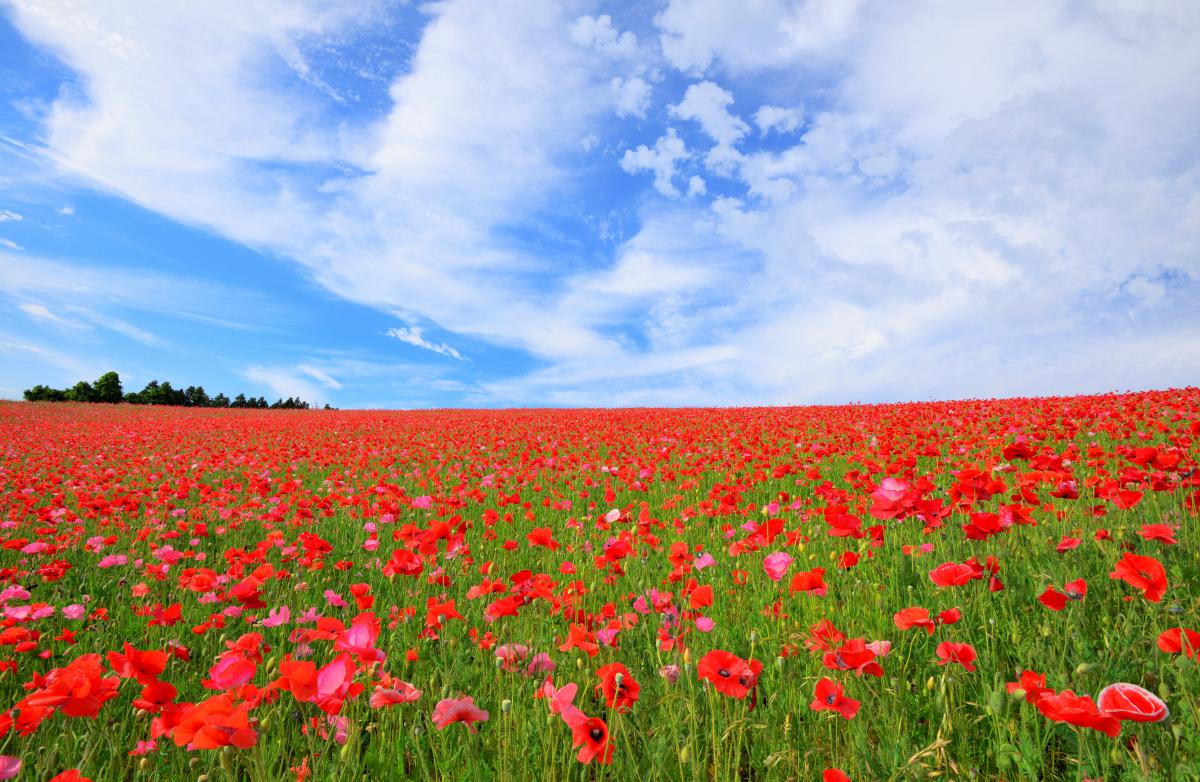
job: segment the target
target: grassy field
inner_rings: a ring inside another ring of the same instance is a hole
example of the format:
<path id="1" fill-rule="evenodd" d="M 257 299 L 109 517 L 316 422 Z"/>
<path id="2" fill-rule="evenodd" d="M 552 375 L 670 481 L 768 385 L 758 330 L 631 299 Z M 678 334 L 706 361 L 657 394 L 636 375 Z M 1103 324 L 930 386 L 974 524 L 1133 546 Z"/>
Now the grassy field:
<path id="1" fill-rule="evenodd" d="M 88 779 L 856 780 L 1180 780 L 1200 778 L 1200 684 L 1194 644 L 1200 642 L 1200 472 L 1200 389 L 1087 397 L 773 409 L 369 412 L 199 410 L 100 405 L 0 404 L 0 710 L 0 779 L 45 780 L 74 769 Z M 1120 682 L 1148 691 L 1106 690 Z"/>

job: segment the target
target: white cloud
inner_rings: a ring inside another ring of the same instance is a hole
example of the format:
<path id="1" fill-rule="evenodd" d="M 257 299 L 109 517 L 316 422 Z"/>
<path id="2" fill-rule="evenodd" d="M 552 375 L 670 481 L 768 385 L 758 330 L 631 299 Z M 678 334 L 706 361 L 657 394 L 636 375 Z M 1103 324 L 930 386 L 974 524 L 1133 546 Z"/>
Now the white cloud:
<path id="1" fill-rule="evenodd" d="M 798 128 L 803 120 L 803 114 L 799 109 L 785 108 L 769 105 L 763 105 L 754 113 L 754 121 L 761 133 L 765 134 L 773 130 L 782 133 L 789 133 Z"/>
<path id="2" fill-rule="evenodd" d="M 118 331 L 147 344 L 160 344 L 158 338 L 117 315 L 113 311 L 141 312 L 158 318 L 167 317 L 178 318 L 240 330 L 251 330 L 258 318 L 281 319 L 285 313 L 262 296 L 248 291 L 195 278 L 116 266 L 97 267 L 37 257 L 0 254 L 0 294 L 19 299 L 38 299 L 49 304 L 37 304 L 51 314 L 50 305 L 60 312 L 70 313 L 102 327 Z"/>
<path id="3" fill-rule="evenodd" d="M 11 221 L 19 221 L 23 220 L 23 216 L 19 213 L 5 209 L 0 209 L 0 223 Z"/>
<path id="4" fill-rule="evenodd" d="M 820 54 L 839 44 L 851 33 L 859 4 L 858 0 L 758 0 L 742 3 L 719 0 L 671 0 L 654 20 L 661 31 L 660 41 L 664 55 L 678 70 L 703 73 L 716 58 L 735 71 L 749 71 L 791 63 L 802 55 Z"/>
<path id="5" fill-rule="evenodd" d="M 322 369 L 306 364 L 300 364 L 295 368 L 300 372 L 316 380 L 328 388 L 335 390 L 341 390 L 343 385 Z"/>
<path id="6" fill-rule="evenodd" d="M 466 360 L 456 349 L 444 343 L 434 343 L 424 337 L 422 327 L 410 326 L 412 327 L 395 327 L 388 330 L 387 335 L 406 343 L 435 353 L 453 358 L 460 361 Z"/>
<path id="7" fill-rule="evenodd" d="M 593 47 L 608 56 L 618 58 L 632 57 L 637 51 L 637 36 L 629 31 L 619 33 L 613 26 L 611 16 L 606 13 L 597 17 L 583 15 L 570 25 L 570 33 L 571 39 L 582 46 Z"/>
<path id="8" fill-rule="evenodd" d="M 35 320 L 40 321 L 61 324 L 67 323 L 63 319 L 56 315 L 43 305 L 36 303 L 23 303 L 18 305 L 18 308 Z"/>
<path id="9" fill-rule="evenodd" d="M 728 111 L 728 107 L 734 102 L 733 94 L 711 81 L 706 81 L 689 85 L 681 102 L 669 107 L 669 113 L 675 117 L 697 121 L 705 132 L 718 144 L 731 145 L 739 141 L 749 130 L 748 124 Z"/>
<path id="10" fill-rule="evenodd" d="M 701 177 L 697 175 L 689 176 L 687 196 L 700 196 L 706 194 L 707 188 L 705 180 Z"/>
<path id="11" fill-rule="evenodd" d="M 294 397 L 318 407 L 326 403 L 327 397 L 320 388 L 302 377 L 299 368 L 268 366 L 251 366 L 241 371 L 241 375 L 248 381 L 269 390 L 269 395 L 279 399 Z M 268 402 L 275 401 L 268 398 Z"/>
<path id="12" fill-rule="evenodd" d="M 75 214 L 75 207 L 68 204 L 60 208 L 59 214 L 63 216 L 71 216 Z"/>
<path id="13" fill-rule="evenodd" d="M 634 76 L 626 79 L 614 77 L 610 83 L 618 116 L 624 117 L 629 116 L 644 118 L 650 104 L 651 90 L 650 85 L 639 77 Z"/>
<path id="14" fill-rule="evenodd" d="M 673 128 L 668 128 L 666 134 L 657 140 L 653 149 L 641 144 L 634 149 L 626 149 L 620 161 L 620 166 L 626 173 L 635 174 L 644 171 L 654 172 L 654 188 L 666 197 L 677 198 L 680 194 L 673 182 L 676 172 L 676 163 L 687 158 L 688 154 L 684 142 Z"/>
<path id="15" fill-rule="evenodd" d="M 23 250 L 23 247 L 15 242 L 2 237 L 0 237 L 0 246 L 9 250 L 16 251 Z"/>

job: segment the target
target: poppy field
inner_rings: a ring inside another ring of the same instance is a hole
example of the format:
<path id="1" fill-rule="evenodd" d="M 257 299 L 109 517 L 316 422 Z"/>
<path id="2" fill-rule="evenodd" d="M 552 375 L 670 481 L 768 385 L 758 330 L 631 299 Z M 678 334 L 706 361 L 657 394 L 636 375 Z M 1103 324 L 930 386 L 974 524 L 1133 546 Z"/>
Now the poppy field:
<path id="1" fill-rule="evenodd" d="M 1200 471 L 1200 388 L 1080 397 L 795 408 L 375 412 L 193 409 L 110 405 L 0 404 L 0 779 L 35 780 L 660 780 L 1200 780 Z"/>

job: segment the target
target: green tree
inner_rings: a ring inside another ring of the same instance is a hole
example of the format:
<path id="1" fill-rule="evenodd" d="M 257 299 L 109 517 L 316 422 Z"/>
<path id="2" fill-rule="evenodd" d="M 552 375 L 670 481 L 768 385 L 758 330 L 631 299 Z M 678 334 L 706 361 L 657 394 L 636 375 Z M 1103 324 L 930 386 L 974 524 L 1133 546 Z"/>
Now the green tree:
<path id="1" fill-rule="evenodd" d="M 43 385 L 39 384 L 30 389 L 25 390 L 23 393 L 25 400 L 33 402 L 34 401 L 60 402 L 66 400 L 66 392 Z"/>
<path id="2" fill-rule="evenodd" d="M 123 391 L 121 382 L 117 372 L 111 371 L 100 376 L 96 381 L 93 387 L 96 402 L 111 403 L 119 403 L 123 401 Z"/>
<path id="3" fill-rule="evenodd" d="M 68 401 L 81 402 L 92 402 L 96 401 L 95 392 L 91 384 L 85 381 L 80 381 L 65 393 Z"/>
<path id="4" fill-rule="evenodd" d="M 211 406 L 221 408 L 226 408 L 230 406 L 230 399 L 223 393 L 219 393 L 211 399 Z"/>
<path id="5" fill-rule="evenodd" d="M 187 406 L 204 407 L 210 406 L 211 400 L 202 386 L 189 386 L 184 393 Z"/>

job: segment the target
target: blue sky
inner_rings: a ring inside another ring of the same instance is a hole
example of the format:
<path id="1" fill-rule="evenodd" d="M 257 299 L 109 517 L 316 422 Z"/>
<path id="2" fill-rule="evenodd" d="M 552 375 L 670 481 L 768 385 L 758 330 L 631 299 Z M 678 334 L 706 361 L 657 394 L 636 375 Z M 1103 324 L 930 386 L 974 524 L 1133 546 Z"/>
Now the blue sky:
<path id="1" fill-rule="evenodd" d="M 136 389 L 152 378 L 274 398 L 292 395 L 345 407 L 782 404 L 1075 393 L 1195 384 L 1200 376 L 1200 198 L 1200 9 L 1193 2 L 871 2 L 675 0 L 621 4 L 578 2 L 362 2 L 347 10 L 306 2 L 132 3 L 0 0 L 0 398 L 39 382 L 65 386 L 115 368 Z"/>

